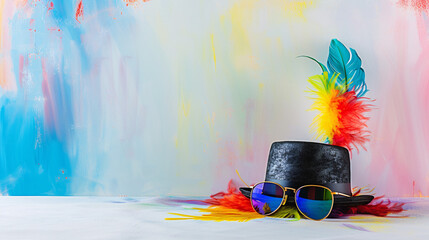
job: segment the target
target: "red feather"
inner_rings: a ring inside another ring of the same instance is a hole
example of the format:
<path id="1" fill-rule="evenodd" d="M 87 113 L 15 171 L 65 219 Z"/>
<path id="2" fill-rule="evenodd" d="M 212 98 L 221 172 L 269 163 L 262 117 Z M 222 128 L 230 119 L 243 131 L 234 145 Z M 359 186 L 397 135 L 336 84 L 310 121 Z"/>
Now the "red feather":
<path id="1" fill-rule="evenodd" d="M 364 115 L 370 111 L 371 105 L 365 102 L 370 99 L 363 97 L 356 97 L 356 93 L 352 90 L 353 91 L 346 92 L 335 98 L 336 103 L 333 105 L 337 106 L 338 112 L 338 118 L 339 124 L 333 135 L 332 144 L 345 147 L 351 151 L 353 147 L 354 148 L 358 149 L 358 145 L 365 149 L 364 144 L 366 142 L 369 140 L 369 131 L 365 129 L 367 128 L 366 122 L 369 118 Z"/>
<path id="2" fill-rule="evenodd" d="M 231 179 L 228 184 L 228 188 L 226 192 L 221 192 L 211 195 L 210 199 L 202 200 L 171 200 L 169 201 L 184 203 L 182 202 L 196 204 L 197 202 L 211 205 L 208 209 L 212 209 L 212 207 L 221 207 L 218 209 L 232 209 L 240 211 L 244 213 L 254 212 L 249 199 L 241 194 Z M 350 207 L 334 208 L 329 217 L 332 218 L 339 218 L 357 214 L 367 214 L 382 217 L 384 217 L 390 214 L 396 214 L 402 212 L 404 204 L 399 202 L 394 203 L 387 199 L 383 200 L 383 196 L 376 197 L 370 204 L 354 207 Z M 224 210 L 220 210 L 210 213 L 203 216 L 184 215 L 176 214 L 176 215 L 187 217 L 184 219 L 214 220 L 218 221 L 222 220 L 239 221 L 246 221 L 255 218 L 251 216 L 244 216 L 244 218 L 230 218 L 231 214 L 236 217 L 240 215 L 235 212 L 233 213 Z M 372 192 L 372 189 L 361 188 L 356 190 L 353 196 L 357 196 L 363 192 L 368 193 Z M 174 217 L 172 220 L 177 220 Z"/>
<path id="3" fill-rule="evenodd" d="M 401 202 L 393 203 L 388 199 L 384 200 L 382 199 L 383 195 L 375 198 L 372 202 L 368 204 L 355 207 L 339 208 L 333 209 L 332 214 L 331 212 L 331 217 L 340 217 L 349 215 L 360 214 L 367 214 L 382 217 L 384 217 L 390 214 L 396 214 L 404 211 L 403 207 L 405 203 L 399 203 Z"/>
<path id="4" fill-rule="evenodd" d="M 367 214 L 377 216 L 384 217 L 390 214 L 396 214 L 404 211 L 403 207 L 405 203 L 394 203 L 389 200 L 382 200 L 383 196 L 379 196 L 374 198 L 372 202 L 368 204 L 355 207 L 335 208 L 331 213 L 330 217 L 339 217 L 356 214 Z M 202 202 L 215 206 L 222 206 L 228 208 L 235 209 L 247 212 L 251 212 L 254 211 L 250 203 L 250 200 L 241 194 L 231 179 L 228 184 L 228 188 L 226 192 L 220 192 L 210 196 L 210 199 L 205 200 Z M 357 196 L 367 189 L 362 188 L 358 188 L 352 196 Z"/>
<path id="5" fill-rule="evenodd" d="M 254 211 L 250 203 L 250 200 L 242 194 L 241 194 L 231 179 L 228 184 L 228 187 L 227 192 L 219 192 L 210 196 L 210 199 L 204 200 L 203 202 L 216 206 L 222 206 L 228 208 L 235 209 L 248 212 L 252 212 Z"/>

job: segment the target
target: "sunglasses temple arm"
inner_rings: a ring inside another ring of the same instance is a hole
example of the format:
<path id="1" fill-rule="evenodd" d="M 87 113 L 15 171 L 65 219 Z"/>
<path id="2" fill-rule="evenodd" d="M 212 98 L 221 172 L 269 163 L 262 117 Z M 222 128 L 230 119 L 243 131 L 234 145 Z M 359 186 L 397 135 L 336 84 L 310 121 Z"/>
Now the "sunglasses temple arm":
<path id="1" fill-rule="evenodd" d="M 251 188 L 241 177 L 237 169 L 236 168 L 236 172 L 241 181 L 248 187 Z"/>
<path id="2" fill-rule="evenodd" d="M 347 197 L 352 197 L 350 196 L 349 195 L 337 192 L 332 192 L 332 194 L 339 195 Z"/>

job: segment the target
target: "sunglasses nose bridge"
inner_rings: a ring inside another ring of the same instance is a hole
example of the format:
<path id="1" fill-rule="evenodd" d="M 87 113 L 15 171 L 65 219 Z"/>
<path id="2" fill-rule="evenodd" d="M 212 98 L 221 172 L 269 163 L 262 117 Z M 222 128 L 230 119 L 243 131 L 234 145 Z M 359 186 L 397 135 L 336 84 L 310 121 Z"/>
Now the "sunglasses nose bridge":
<path id="1" fill-rule="evenodd" d="M 289 195 L 285 194 L 282 201 L 281 205 L 285 205 L 287 201 L 288 196 Z"/>
<path id="2" fill-rule="evenodd" d="M 285 205 L 287 203 L 287 199 L 289 195 L 288 192 L 288 191 L 292 191 L 293 195 L 294 194 L 296 193 L 296 189 L 290 188 L 285 188 L 284 191 L 284 197 L 282 203 L 282 205 Z"/>

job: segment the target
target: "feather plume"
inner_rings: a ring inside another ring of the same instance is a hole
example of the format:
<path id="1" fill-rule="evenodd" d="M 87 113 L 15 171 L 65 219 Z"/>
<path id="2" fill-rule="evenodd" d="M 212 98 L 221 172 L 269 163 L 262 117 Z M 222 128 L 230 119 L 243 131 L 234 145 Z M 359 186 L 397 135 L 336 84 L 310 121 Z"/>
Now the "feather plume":
<path id="1" fill-rule="evenodd" d="M 354 49 L 348 49 L 338 40 L 335 39 L 331 41 L 327 67 L 313 58 L 305 56 L 317 62 L 322 70 L 322 74 L 310 77 L 309 81 L 312 87 L 309 91 L 315 96 L 313 97 L 314 103 L 310 110 L 315 110 L 319 112 L 313 121 L 312 128 L 316 133 L 316 138 L 331 144 L 345 147 L 351 150 L 360 146 L 365 149 L 364 145 L 369 139 L 369 132 L 366 123 L 369 118 L 364 115 L 370 111 L 371 106 L 368 102 L 371 100 L 362 96 L 368 91 L 365 81 L 365 75 L 364 71 L 361 67 L 361 60 Z"/>
<path id="2" fill-rule="evenodd" d="M 347 147 L 350 151 L 353 147 L 357 149 L 360 144 L 364 149 L 364 143 L 369 140 L 369 131 L 365 130 L 368 118 L 364 115 L 370 111 L 370 105 L 364 102 L 369 99 L 362 97 L 357 97 L 354 91 L 345 91 L 345 87 L 344 83 L 338 85 L 338 74 L 333 74 L 330 78 L 328 72 L 323 72 L 323 74 L 310 77 L 309 81 L 313 88 L 309 91 L 315 95 L 313 104 L 310 110 L 315 110 L 319 112 L 313 121 L 312 128 L 317 133 L 316 137 L 329 143 L 335 145 Z"/>
<path id="3" fill-rule="evenodd" d="M 166 218 L 166 220 L 184 220 L 188 219 L 208 221 L 247 221 L 255 219 L 264 218 L 265 216 L 259 214 L 254 211 L 252 207 L 249 199 L 240 193 L 231 179 L 228 184 L 227 192 L 221 192 L 211 195 L 209 199 L 200 201 L 203 203 L 210 204 L 209 208 L 193 208 L 204 214 L 200 215 L 194 215 L 174 213 L 169 213 L 178 216 L 181 218 Z M 299 221 L 300 217 L 298 210 L 295 207 L 283 206 L 277 212 L 269 217 L 284 218 L 292 218 Z M 189 200 L 190 203 L 194 203 L 196 200 Z M 182 204 L 185 201 L 181 200 Z"/>
<path id="4" fill-rule="evenodd" d="M 208 208 L 192 208 L 204 214 L 198 215 L 185 214 L 177 213 L 168 213 L 179 217 L 166 218 L 166 220 L 191 220 L 214 221 L 238 221 L 243 222 L 255 219 L 265 218 L 265 216 L 256 213 L 251 206 L 250 200 L 241 194 L 237 189 L 235 185 L 231 180 L 228 185 L 228 188 L 226 192 L 220 192 L 211 196 L 211 198 L 206 200 L 192 200 L 186 201 L 180 200 L 180 203 L 188 202 L 194 204 L 199 201 L 205 204 L 211 204 Z M 404 203 L 393 203 L 389 200 L 383 200 L 381 195 L 380 197 L 376 197 L 370 204 L 354 207 L 334 208 L 329 217 L 332 218 L 338 218 L 345 217 L 356 214 L 366 214 L 384 217 L 390 214 L 396 214 L 404 211 L 403 207 Z M 285 218 L 291 218 L 291 220 L 297 220 L 302 219 L 296 206 L 290 206 L 283 206 L 275 213 L 268 217 Z M 357 196 L 363 193 L 367 194 L 371 193 L 375 189 L 363 188 L 354 188 L 355 193 L 352 196 Z M 236 201 L 233 205 L 230 201 Z"/>

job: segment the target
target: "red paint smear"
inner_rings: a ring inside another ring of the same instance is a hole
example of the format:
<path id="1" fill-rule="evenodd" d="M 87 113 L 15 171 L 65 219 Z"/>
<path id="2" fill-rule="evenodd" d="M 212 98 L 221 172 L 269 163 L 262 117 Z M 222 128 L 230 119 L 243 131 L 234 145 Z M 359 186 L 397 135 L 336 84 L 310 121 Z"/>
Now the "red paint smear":
<path id="1" fill-rule="evenodd" d="M 413 10 L 420 11 L 425 11 L 429 10 L 429 0 L 399 0 L 398 4 L 399 3 L 402 7 L 411 7 L 415 9 Z"/>
<path id="2" fill-rule="evenodd" d="M 36 7 L 38 3 L 39 2 L 42 0 L 32 0 L 30 4 L 31 5 L 33 5 L 33 7 Z M 28 2 L 28 0 L 24 0 L 24 4 L 27 4 Z"/>
<path id="3" fill-rule="evenodd" d="M 129 6 L 129 4 L 134 4 L 138 2 L 138 0 L 124 0 L 125 3 L 126 1 L 126 6 Z"/>
<path id="4" fill-rule="evenodd" d="M 79 0 L 78 4 L 76 9 L 75 18 L 79 23 L 81 23 L 79 19 L 83 20 L 83 7 L 82 0 Z"/>
<path id="5" fill-rule="evenodd" d="M 138 0 L 123 0 L 126 4 L 126 6 L 129 6 L 130 4 L 134 4 L 133 5 L 138 3 L 140 1 Z M 142 2 L 148 2 L 151 0 L 142 0 Z"/>
<path id="6" fill-rule="evenodd" d="M 36 19 L 30 19 L 29 25 L 30 25 L 29 31 L 35 31 L 33 28 L 35 20 Z"/>
<path id="7" fill-rule="evenodd" d="M 48 15 L 50 13 L 48 12 L 54 9 L 54 4 L 52 1 L 48 3 L 47 6 L 48 9 L 47 10 Z"/>

